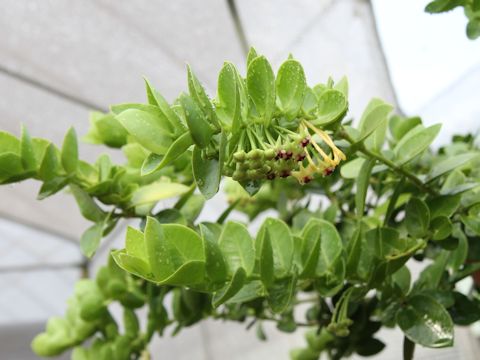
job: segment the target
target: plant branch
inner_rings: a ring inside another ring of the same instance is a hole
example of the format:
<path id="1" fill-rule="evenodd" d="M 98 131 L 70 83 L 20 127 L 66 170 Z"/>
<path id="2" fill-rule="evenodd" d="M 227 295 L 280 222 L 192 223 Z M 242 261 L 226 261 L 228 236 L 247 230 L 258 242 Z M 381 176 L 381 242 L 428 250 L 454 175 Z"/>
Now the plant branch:
<path id="1" fill-rule="evenodd" d="M 415 347 L 415 343 L 413 342 L 405 336 L 404 335 L 403 350 L 403 359 L 406 360 L 413 360 Z"/>
<path id="2" fill-rule="evenodd" d="M 436 192 L 432 189 L 424 184 L 416 175 L 391 161 L 380 154 L 372 151 L 366 148 L 363 143 L 358 143 L 345 132 L 347 131 L 342 131 L 341 134 L 342 138 L 349 142 L 350 144 L 358 146 L 358 151 L 359 151 L 368 156 L 376 159 L 382 163 L 411 181 L 411 182 L 421 190 L 428 193 L 432 195 L 436 195 Z"/>

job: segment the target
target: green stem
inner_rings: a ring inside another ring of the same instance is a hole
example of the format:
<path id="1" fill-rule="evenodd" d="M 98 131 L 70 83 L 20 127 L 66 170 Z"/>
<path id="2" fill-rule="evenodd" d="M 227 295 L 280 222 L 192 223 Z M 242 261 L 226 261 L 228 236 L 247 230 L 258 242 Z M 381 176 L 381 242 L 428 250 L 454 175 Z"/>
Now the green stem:
<path id="1" fill-rule="evenodd" d="M 421 190 L 428 193 L 432 195 L 436 195 L 435 191 L 427 186 L 416 176 L 411 172 L 396 164 L 382 155 L 372 151 L 366 148 L 363 143 L 356 143 L 345 131 L 341 131 L 341 136 L 351 144 L 354 145 L 354 144 L 358 146 L 358 151 L 359 151 L 368 156 L 376 159 L 393 170 L 409 179 L 411 182 Z"/>
<path id="2" fill-rule="evenodd" d="M 253 138 L 251 132 L 250 133 L 250 129 L 247 128 L 246 130 L 247 134 L 247 138 L 248 138 L 250 144 L 250 148 L 252 149 L 256 149 L 257 148 L 255 143 L 255 139 Z"/>
<path id="3" fill-rule="evenodd" d="M 260 132 L 257 130 L 259 129 L 255 127 L 255 130 L 253 132 L 254 137 L 257 139 L 258 143 L 263 149 L 264 150 L 266 150 L 266 146 L 264 145 L 264 141 L 260 138 L 257 132 Z"/>
<path id="4" fill-rule="evenodd" d="M 267 129 L 269 128 L 263 127 L 264 131 L 265 134 L 268 141 L 271 146 L 275 146 L 275 141 L 270 133 L 271 132 Z"/>
<path id="5" fill-rule="evenodd" d="M 413 360 L 414 357 L 415 343 L 413 342 L 405 336 L 404 338 L 403 349 L 403 359 L 406 360 Z"/>

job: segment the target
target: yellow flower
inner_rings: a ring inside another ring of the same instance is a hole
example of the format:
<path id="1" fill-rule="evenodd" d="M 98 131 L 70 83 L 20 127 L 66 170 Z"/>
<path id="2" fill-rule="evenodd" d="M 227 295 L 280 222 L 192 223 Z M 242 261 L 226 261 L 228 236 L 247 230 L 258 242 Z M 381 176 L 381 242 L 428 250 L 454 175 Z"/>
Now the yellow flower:
<path id="1" fill-rule="evenodd" d="M 306 167 L 301 164 L 299 170 L 292 172 L 292 175 L 298 180 L 300 184 L 305 184 L 312 180 L 315 173 L 317 173 L 323 176 L 327 176 L 331 174 L 342 160 L 346 160 L 346 157 L 342 151 L 335 145 L 333 141 L 326 132 L 316 127 L 307 121 L 302 119 L 300 130 L 304 133 L 309 134 L 309 130 L 313 131 L 331 150 L 331 154 L 326 153 L 313 138 L 309 139 L 309 144 L 311 144 L 314 150 L 313 155 L 313 159 L 306 145 L 304 147 L 304 153 L 308 163 Z"/>

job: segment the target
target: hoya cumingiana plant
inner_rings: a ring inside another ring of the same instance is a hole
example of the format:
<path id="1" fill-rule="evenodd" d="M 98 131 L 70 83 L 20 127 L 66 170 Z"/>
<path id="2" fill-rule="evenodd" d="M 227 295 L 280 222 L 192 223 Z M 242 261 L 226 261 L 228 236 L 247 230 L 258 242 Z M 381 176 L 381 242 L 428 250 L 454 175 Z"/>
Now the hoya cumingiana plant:
<path id="1" fill-rule="evenodd" d="M 79 280 L 64 317 L 50 318 L 45 331 L 33 340 L 32 347 L 39 356 L 56 356 L 70 349 L 74 360 L 168 358 L 168 354 L 151 354 L 148 346 L 154 335 L 170 336 L 207 318 L 246 323 L 263 341 L 268 337 L 261 324 L 273 321 L 279 331 L 293 332 L 300 328 L 306 331 L 305 347 L 291 350 L 291 359 L 345 358 L 354 353 L 364 356 L 378 354 L 386 345 L 376 337 L 381 327 L 399 327 L 404 333 L 404 359 L 412 359 L 415 345 L 438 348 L 454 345 L 454 325 L 466 326 L 480 319 L 480 302 L 476 284 L 460 291 L 456 284 L 480 270 L 478 247 L 480 239 L 480 150 L 474 136 L 455 136 L 451 143 L 432 150 L 430 146 L 440 130 L 440 125 L 424 126 L 420 117 L 405 118 L 394 114 L 392 106 L 379 99 L 371 100 L 358 122 L 348 121 L 348 84 L 345 78 L 311 86 L 307 82 L 301 64 L 291 56 L 274 72 L 267 59 L 250 49 L 245 76 L 227 61 L 219 72 L 217 93 L 212 99 L 189 67 L 188 89 L 171 104 L 146 80 L 147 103 L 114 104 L 108 114 L 93 113 L 86 141 L 122 150 L 127 161 L 116 165 L 104 154 L 94 164 L 79 160 L 77 135 L 71 128 L 60 146 L 32 136 L 22 127 L 20 137 L 0 132 L 0 182 L 6 184 L 32 178 L 40 182 L 39 200 L 66 189 L 75 197 L 81 214 L 93 224 L 81 235 L 80 244 L 85 257 L 93 257 L 100 243 L 124 218 L 135 219 L 134 226 L 126 228 L 124 249 L 112 249 L 109 261 L 94 277 Z M 219 192 L 221 180 L 227 204 L 215 223 L 198 220 L 205 202 Z M 247 223 L 230 220 L 232 211 L 245 213 Z M 175 197 L 172 207 L 158 211 L 158 202 Z M 123 319 L 111 314 L 111 305 L 117 303 L 123 310 Z M 421 274 L 411 274 L 410 263 L 423 263 Z M 248 224 L 259 216 L 264 220 L 256 230 Z M 148 318 L 140 322 L 137 316 L 141 308 Z M 275 210 L 275 217 L 261 216 L 266 210 Z M 306 312 L 295 311 L 301 303 Z"/>

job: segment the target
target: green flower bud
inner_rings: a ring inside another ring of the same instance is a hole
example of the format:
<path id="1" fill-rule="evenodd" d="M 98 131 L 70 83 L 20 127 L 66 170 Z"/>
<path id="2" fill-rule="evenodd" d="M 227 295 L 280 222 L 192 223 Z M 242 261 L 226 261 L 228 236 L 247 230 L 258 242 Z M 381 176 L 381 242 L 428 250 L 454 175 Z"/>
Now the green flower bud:
<path id="1" fill-rule="evenodd" d="M 245 172 L 236 170 L 236 172 L 235 170 L 232 176 L 232 179 L 236 181 L 241 181 L 245 180 L 246 176 Z"/>
<path id="2" fill-rule="evenodd" d="M 252 179 L 256 179 L 258 178 L 257 174 L 258 176 L 258 171 L 255 169 L 250 169 L 249 171 L 248 169 L 246 173 L 247 177 L 247 178 Z"/>
<path id="3" fill-rule="evenodd" d="M 267 149 L 266 151 L 265 149 L 264 155 L 265 159 L 270 160 L 274 159 L 276 156 L 276 151 L 273 149 Z"/>
<path id="4" fill-rule="evenodd" d="M 270 172 L 271 171 L 271 167 L 269 165 L 265 164 L 263 164 L 263 165 L 259 170 L 262 174 L 266 174 Z"/>
<path id="5" fill-rule="evenodd" d="M 341 337 L 347 337 L 350 333 L 350 331 L 349 330 L 345 328 L 340 328 L 342 329 L 338 329 L 335 333 L 336 336 Z"/>
<path id="6" fill-rule="evenodd" d="M 262 167 L 264 163 L 264 162 L 260 160 L 257 160 L 249 162 L 249 168 L 252 169 L 258 169 Z"/>
<path id="7" fill-rule="evenodd" d="M 333 333 L 336 333 L 337 329 L 337 324 L 335 323 L 331 323 L 327 326 L 327 330 Z"/>
<path id="8" fill-rule="evenodd" d="M 251 167 L 250 166 L 249 162 L 243 162 L 241 163 L 237 163 L 236 169 L 242 171 L 242 172 L 247 170 Z"/>
<path id="9" fill-rule="evenodd" d="M 254 150 L 250 150 L 247 155 L 247 159 L 254 160 L 259 160 L 263 159 L 264 153 L 263 155 L 263 151 L 259 149 L 252 149 Z"/>
<path id="10" fill-rule="evenodd" d="M 245 161 L 246 157 L 246 155 L 245 151 L 241 150 L 236 152 L 233 155 L 234 159 L 238 162 L 242 162 Z"/>

